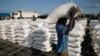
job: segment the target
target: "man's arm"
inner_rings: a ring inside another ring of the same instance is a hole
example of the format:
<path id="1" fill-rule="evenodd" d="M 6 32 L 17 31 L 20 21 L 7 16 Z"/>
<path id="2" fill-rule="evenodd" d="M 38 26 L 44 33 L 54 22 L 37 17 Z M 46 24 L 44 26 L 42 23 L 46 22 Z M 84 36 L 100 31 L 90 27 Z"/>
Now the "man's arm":
<path id="1" fill-rule="evenodd" d="M 72 17 L 70 17 L 68 27 L 68 32 L 72 30 L 74 27 L 75 23 L 75 19 Z"/>
<path id="2" fill-rule="evenodd" d="M 69 19 L 68 30 L 68 34 L 70 30 L 71 31 L 74 27 L 75 23 L 75 17 L 74 19 L 75 13 L 76 15 L 75 9 L 76 8 L 72 7 L 69 12 Z"/>

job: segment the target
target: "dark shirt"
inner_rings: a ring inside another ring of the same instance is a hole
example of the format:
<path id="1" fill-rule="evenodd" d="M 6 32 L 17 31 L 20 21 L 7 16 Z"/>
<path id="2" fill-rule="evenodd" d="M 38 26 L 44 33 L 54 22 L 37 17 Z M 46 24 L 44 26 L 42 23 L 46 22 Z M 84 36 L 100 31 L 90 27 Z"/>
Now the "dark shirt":
<path id="1" fill-rule="evenodd" d="M 63 18 L 65 17 L 61 18 L 57 21 L 57 24 L 61 24 L 66 25 L 67 21 L 67 18 Z"/>

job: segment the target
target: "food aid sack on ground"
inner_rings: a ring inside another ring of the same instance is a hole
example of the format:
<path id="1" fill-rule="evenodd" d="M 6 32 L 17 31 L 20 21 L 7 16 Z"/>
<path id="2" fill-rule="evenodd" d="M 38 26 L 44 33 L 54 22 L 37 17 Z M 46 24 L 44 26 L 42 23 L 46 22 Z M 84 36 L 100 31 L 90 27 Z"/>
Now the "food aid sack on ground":
<path id="1" fill-rule="evenodd" d="M 75 24 L 74 29 L 73 27 L 72 31 L 69 32 L 69 36 L 67 37 L 69 37 L 68 48 L 68 52 L 70 56 L 77 56 L 75 55 L 80 56 L 81 52 L 81 44 L 83 40 L 83 38 L 85 35 L 85 29 L 87 24 L 87 20 L 79 20 L 81 21 L 77 21 Z"/>
<path id="2" fill-rule="evenodd" d="M 6 32 L 6 27 L 5 26 L 10 22 L 6 20 L 2 20 L 4 21 L 0 21 L 0 38 L 3 39 L 7 39 Z"/>
<path id="3" fill-rule="evenodd" d="M 94 46 L 95 51 L 98 55 L 99 56 L 100 56 L 100 21 L 96 20 L 92 20 L 90 21 L 91 27 L 91 31 L 90 31 L 92 36 L 95 47 Z"/>
<path id="4" fill-rule="evenodd" d="M 52 50 L 52 48 L 50 43 L 50 39 L 51 33 L 50 35 L 49 30 L 50 29 L 41 27 L 40 29 L 40 27 L 38 28 L 32 31 L 34 32 L 31 34 L 33 34 L 32 37 L 34 38 L 33 47 L 33 48 L 43 51 L 48 52 Z"/>
<path id="5" fill-rule="evenodd" d="M 15 31 L 16 35 L 15 33 L 16 38 L 16 42 L 20 45 L 26 46 L 27 47 L 31 47 L 32 44 L 31 43 L 32 40 L 29 39 L 32 37 L 29 37 L 31 29 L 30 30 L 30 25 L 27 21 L 21 20 L 19 20 L 19 23 L 16 28 Z"/>
<path id="6" fill-rule="evenodd" d="M 11 41 L 11 42 L 15 43 L 15 30 L 18 24 L 18 20 L 9 20 L 9 24 L 6 25 L 6 32 L 7 40 Z"/>

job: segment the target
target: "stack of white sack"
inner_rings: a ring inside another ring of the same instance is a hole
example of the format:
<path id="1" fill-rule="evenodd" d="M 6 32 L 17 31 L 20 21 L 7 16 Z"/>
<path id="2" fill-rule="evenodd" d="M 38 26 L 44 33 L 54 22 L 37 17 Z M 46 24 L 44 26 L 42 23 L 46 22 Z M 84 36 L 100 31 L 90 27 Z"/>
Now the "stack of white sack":
<path id="1" fill-rule="evenodd" d="M 92 28 L 91 30 L 91 34 L 94 42 L 95 43 L 95 47 L 93 48 L 95 48 L 95 52 L 97 52 L 98 56 L 100 56 L 100 21 L 96 20 L 91 20 L 90 24 Z"/>
<path id="2" fill-rule="evenodd" d="M 72 31 L 69 32 L 69 37 L 68 35 L 69 40 L 68 47 L 69 56 L 80 56 L 81 50 L 81 44 L 83 40 L 83 38 L 85 34 L 85 30 L 87 22 L 86 20 L 81 20 L 77 22 L 76 22 L 74 27 Z"/>
<path id="3" fill-rule="evenodd" d="M 31 21 L 28 23 L 32 26 L 31 27 L 30 26 L 31 30 L 33 30 L 39 26 L 39 24 L 43 22 L 43 19 L 38 18 L 38 19 L 35 20 L 37 21 Z"/>
<path id="4" fill-rule="evenodd" d="M 35 30 L 38 28 L 42 28 L 40 27 L 45 28 L 47 28 L 49 30 L 48 34 L 52 34 L 47 37 L 50 37 L 50 40 L 47 41 L 50 41 L 51 45 L 52 43 L 57 44 L 57 35 L 55 27 L 56 24 L 55 23 L 51 24 L 47 25 L 49 26 L 44 26 L 45 22 L 44 24 L 44 19 L 39 19 L 39 18 L 35 21 L 30 22 L 31 27 L 34 31 Z M 42 39 L 44 38 L 39 38 Z M 46 24 L 47 24 L 47 23 L 46 22 Z M 34 37 L 33 36 L 33 38 L 34 38 Z"/>
<path id="5" fill-rule="evenodd" d="M 31 47 L 32 45 L 32 41 L 33 41 L 30 36 L 30 30 L 31 32 L 30 25 L 29 26 L 28 22 L 22 20 L 18 20 L 20 21 L 17 23 L 19 23 L 16 28 L 15 30 L 15 34 L 16 42 L 20 45 L 26 46 L 27 47 Z"/>
<path id="6" fill-rule="evenodd" d="M 15 43 L 15 30 L 18 24 L 18 21 L 16 20 L 9 20 L 9 24 L 6 25 L 6 32 L 7 40 L 11 41 L 11 42 Z"/>
<path id="7" fill-rule="evenodd" d="M 90 24 L 92 28 L 93 27 L 96 26 L 94 25 L 100 24 L 100 21 L 96 20 L 91 20 Z"/>
<path id="8" fill-rule="evenodd" d="M 4 20 L 2 21 L 0 21 L 0 38 L 2 39 L 6 39 L 7 38 L 6 33 L 6 27 L 5 27 L 8 22 L 9 21 Z"/>
<path id="9" fill-rule="evenodd" d="M 52 48 L 50 42 L 50 38 L 51 34 L 49 33 L 49 29 L 44 27 L 39 27 L 35 29 L 34 28 L 32 35 L 32 36 L 34 40 L 33 44 L 33 48 L 46 52 L 48 52 L 52 50 Z"/>
<path id="10" fill-rule="evenodd" d="M 57 36 L 56 29 L 55 25 L 57 24 L 51 24 L 48 26 L 49 32 L 51 35 L 51 39 L 50 37 L 51 44 L 54 43 L 52 44 L 57 44 L 57 39 L 58 41 Z"/>
<path id="11" fill-rule="evenodd" d="M 30 22 L 34 24 L 32 20 L 28 19 L 15 19 L 13 20 L 6 20 L 0 21 L 0 38 L 9 40 L 10 41 L 14 43 L 16 43 L 16 42 L 20 45 L 22 45 L 26 47 L 32 47 L 33 38 L 31 38 L 31 32 L 30 31 L 34 30 L 30 28 L 32 27 L 31 26 Z M 38 22 L 37 26 L 39 24 Z"/>
<path id="12" fill-rule="evenodd" d="M 19 19 L 20 22 L 24 21 L 28 23 L 30 26 L 29 28 L 32 30 L 33 30 L 33 23 L 34 25 L 36 21 L 32 21 L 31 19 Z"/>

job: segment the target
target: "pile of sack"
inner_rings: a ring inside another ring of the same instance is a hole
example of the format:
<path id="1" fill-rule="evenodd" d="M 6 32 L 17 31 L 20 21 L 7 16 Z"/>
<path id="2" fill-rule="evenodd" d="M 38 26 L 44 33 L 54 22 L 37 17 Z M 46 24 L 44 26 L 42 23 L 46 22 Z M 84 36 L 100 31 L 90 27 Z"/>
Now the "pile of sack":
<path id="1" fill-rule="evenodd" d="M 29 19 L 17 19 L 13 20 L 8 20 L 0 21 L 0 38 L 2 39 L 6 39 L 14 43 L 19 43 L 17 44 L 22 45 L 26 47 L 32 47 L 32 44 L 33 40 L 30 36 L 31 31 L 32 29 L 31 30 L 31 25 L 28 23 L 33 22 Z"/>
<path id="2" fill-rule="evenodd" d="M 96 20 L 91 20 L 90 24 L 92 29 L 91 28 L 91 33 L 93 40 L 95 44 L 95 52 L 100 56 L 100 21 Z"/>
<path id="3" fill-rule="evenodd" d="M 6 33 L 6 27 L 5 27 L 8 22 L 9 21 L 3 20 L 5 21 L 0 21 L 0 38 L 5 39 L 7 38 Z"/>
<path id="4" fill-rule="evenodd" d="M 57 44 L 57 39 L 58 41 L 57 36 L 56 29 L 55 25 L 57 24 L 51 24 L 48 26 L 49 32 L 51 35 L 51 39 L 50 37 L 51 44 Z"/>
<path id="5" fill-rule="evenodd" d="M 16 35 L 15 30 L 18 24 L 18 21 L 14 20 L 16 21 L 12 20 L 9 20 L 9 23 L 5 26 L 6 28 L 5 27 L 7 39 L 8 40 L 14 43 L 15 43 L 15 33 Z"/>
<path id="6" fill-rule="evenodd" d="M 35 21 L 33 21 L 29 23 L 31 26 L 32 31 L 31 32 L 31 36 L 30 36 L 33 40 L 33 45 L 32 43 L 33 46 L 32 47 L 39 50 L 46 52 L 48 52 L 52 50 L 51 44 L 52 45 L 53 44 L 57 44 L 57 36 L 55 26 L 55 24 L 49 24 L 49 26 L 45 26 L 41 24 L 44 24 L 44 19 L 39 19 L 39 18 Z"/>
<path id="7" fill-rule="evenodd" d="M 45 38 L 48 38 L 49 37 L 50 38 L 50 40 L 46 40 L 50 42 L 49 46 L 51 46 L 52 44 L 57 44 L 57 33 L 56 32 L 55 26 L 56 24 L 49 24 L 49 26 L 43 26 L 43 25 L 41 25 L 42 23 L 44 23 L 44 19 L 37 19 L 36 21 L 33 21 L 29 23 L 30 24 L 32 29 L 33 29 L 33 32 L 31 33 L 32 36 L 31 36 L 33 38 L 33 41 L 35 38 L 40 38 L 40 40 L 39 41 L 41 41 L 41 40 L 43 41 L 42 39 L 44 39 L 44 38 L 41 39 L 41 37 L 36 37 L 34 36 L 34 34 L 33 34 L 34 31 L 37 31 L 37 29 L 40 29 L 41 28 L 42 31 L 44 31 L 43 29 L 48 29 L 48 34 L 50 35 L 48 37 L 45 37 Z M 43 34 L 39 34 L 39 36 L 41 35 L 42 36 Z M 33 44 L 33 46 L 36 46 Z M 51 47 L 49 51 L 51 50 Z M 41 49 L 38 49 L 38 50 L 41 50 Z M 38 34 L 37 32 L 36 34 Z M 47 31 L 47 30 L 44 30 Z M 33 42 L 34 43 L 34 41 Z M 41 24 L 40 23 L 41 23 Z M 35 37 L 35 38 L 34 37 Z M 38 46 L 39 46 L 39 45 Z M 43 47 L 43 46 L 42 46 Z M 48 48 L 47 48 L 48 49 Z M 45 50 L 45 49 L 44 49 Z M 43 50 L 42 51 L 43 51 Z"/>
<path id="8" fill-rule="evenodd" d="M 37 28 L 42 21 L 43 23 L 43 19 L 38 18 L 38 19 L 35 20 L 37 21 L 30 21 L 28 22 L 30 25 L 31 30 L 33 30 Z"/>
<path id="9" fill-rule="evenodd" d="M 20 45 L 22 45 L 27 47 L 31 47 L 31 40 L 28 39 L 30 39 L 29 34 L 30 36 L 30 30 L 31 32 L 30 25 L 29 26 L 28 22 L 24 21 L 19 21 L 19 23 L 16 28 L 15 31 L 16 35 L 15 33 L 16 42 Z"/>
<path id="10" fill-rule="evenodd" d="M 72 31 L 69 32 L 69 37 L 68 35 L 69 39 L 68 48 L 69 56 L 80 56 L 81 52 L 81 44 L 83 40 L 83 38 L 85 34 L 85 30 L 87 22 L 86 20 L 82 20 L 77 22 L 76 23 Z"/>
<path id="11" fill-rule="evenodd" d="M 52 48 L 50 42 L 50 38 L 51 34 L 49 33 L 49 29 L 44 27 L 40 27 L 36 28 L 34 31 L 33 29 L 32 36 L 34 41 L 33 44 L 33 48 L 46 52 L 48 52 L 52 50 Z"/>

